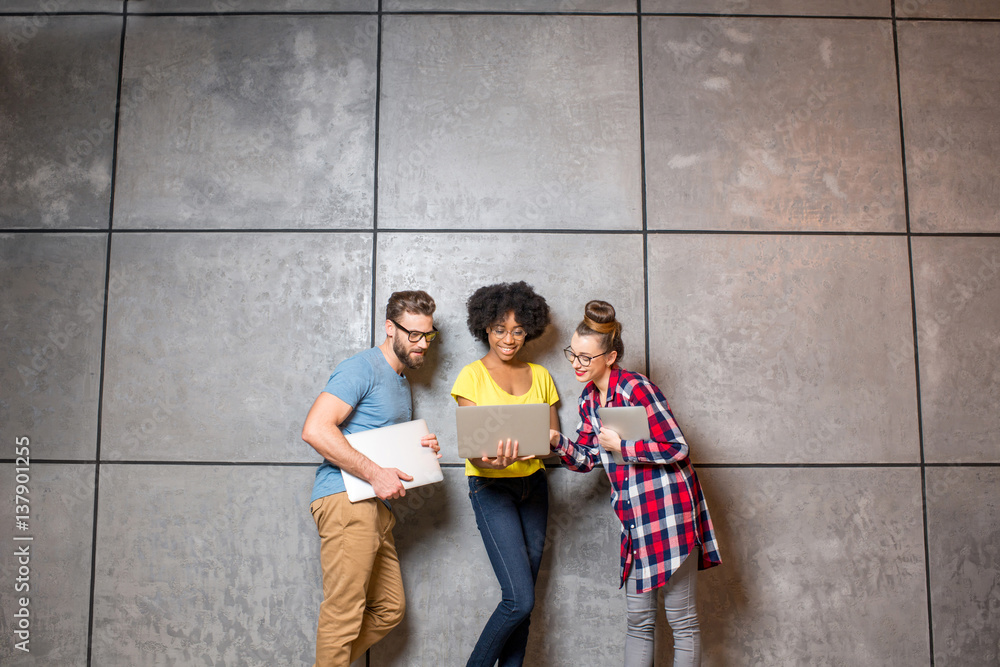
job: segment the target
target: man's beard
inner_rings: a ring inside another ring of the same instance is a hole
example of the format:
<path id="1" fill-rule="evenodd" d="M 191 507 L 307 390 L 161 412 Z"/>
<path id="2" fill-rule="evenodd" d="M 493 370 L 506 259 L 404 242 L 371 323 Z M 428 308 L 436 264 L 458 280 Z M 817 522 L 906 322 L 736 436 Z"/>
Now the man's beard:
<path id="1" fill-rule="evenodd" d="M 404 346 L 404 343 L 394 336 L 392 347 L 393 351 L 401 363 L 409 369 L 416 369 L 423 365 L 424 359 L 423 353 L 415 358 L 411 357 L 410 354 Z"/>

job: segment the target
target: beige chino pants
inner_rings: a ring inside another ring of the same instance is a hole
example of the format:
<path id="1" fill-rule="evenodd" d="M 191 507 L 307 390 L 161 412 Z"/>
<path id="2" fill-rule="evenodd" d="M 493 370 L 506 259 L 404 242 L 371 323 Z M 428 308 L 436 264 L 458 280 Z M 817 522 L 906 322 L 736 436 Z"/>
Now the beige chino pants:
<path id="1" fill-rule="evenodd" d="M 310 509 L 320 536 L 324 597 L 319 613 L 315 667 L 348 667 L 401 621 L 406 609 L 399 563 L 392 532 L 395 521 L 391 511 L 380 500 L 374 499 L 351 503 L 344 492 L 318 499 L 311 504 Z"/>

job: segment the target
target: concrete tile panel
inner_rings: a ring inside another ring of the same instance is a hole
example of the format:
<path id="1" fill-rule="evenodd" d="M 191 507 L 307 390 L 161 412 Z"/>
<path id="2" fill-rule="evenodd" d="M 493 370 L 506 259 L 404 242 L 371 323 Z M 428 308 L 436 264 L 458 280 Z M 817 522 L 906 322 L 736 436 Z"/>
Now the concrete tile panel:
<path id="1" fill-rule="evenodd" d="M 427 11 L 516 12 L 520 11 L 569 13 L 576 12 L 601 13 L 636 12 L 636 0 L 384 0 L 383 11 Z"/>
<path id="2" fill-rule="evenodd" d="M 500 598 L 500 591 L 479 534 L 463 469 L 446 467 L 446 482 L 408 492 L 406 498 L 393 502 L 398 524 L 394 532 L 401 562 L 409 609 L 403 623 L 371 651 L 373 665 L 450 665 L 465 664 L 483 627 Z M 602 469 L 583 475 L 560 469 L 549 469 L 550 505 L 546 547 L 538 580 L 526 664 L 561 666 L 611 664 L 620 661 L 623 649 L 624 593 L 618 590 L 619 546 L 619 525 L 609 506 L 610 486 Z"/>
<path id="3" fill-rule="evenodd" d="M 912 230 L 918 232 L 1000 232 L 1000 188 L 995 175 L 1000 171 L 1000 126 L 996 121 L 1000 97 L 1000 23 L 933 22 L 902 22 L 899 26 L 900 85 L 906 143 L 906 159 Z"/>
<path id="4" fill-rule="evenodd" d="M 897 18 L 940 18 L 963 19 L 993 19 L 1000 18 L 1000 6 L 992 0 L 896 0 L 895 9 Z"/>
<path id="5" fill-rule="evenodd" d="M 819 3 L 812 0 L 643 0 L 642 9 L 644 13 L 689 13 L 743 15 L 837 16 L 890 17 L 891 13 L 890 0 L 835 0 Z"/>
<path id="6" fill-rule="evenodd" d="M 368 228 L 372 223 L 377 18 L 369 16 L 244 16 L 236 17 L 138 17 L 130 19 L 122 87 L 122 106 L 115 204 L 115 225 L 119 228 Z"/>
<path id="7" fill-rule="evenodd" d="M 379 228 L 496 229 L 639 229 L 641 225 L 637 37 L 634 17 L 522 16 L 389 16 L 384 19 L 379 163 Z"/>
<path id="8" fill-rule="evenodd" d="M 26 467 L 23 460 L 0 464 L 0 497 L 5 499 L 5 521 L 1 535 L 4 543 L 0 563 L 0 578 L 5 583 L 0 598 L 0 662 L 7 667 L 35 667 L 42 665 L 82 667 L 88 663 L 86 659 L 93 535 L 94 465 L 38 464 L 36 457 L 48 457 L 45 442 L 32 437 L 27 441 L 4 438 L 4 457 L 16 458 L 15 447 L 27 447 L 30 460 Z M 28 504 L 27 530 L 19 530 L 15 523 L 15 495 L 21 495 Z M 30 536 L 31 541 L 17 539 Z"/>
<path id="9" fill-rule="evenodd" d="M 109 16 L 41 16 L 0 18 L 0 201 L 0 228 L 108 228 L 117 79 L 122 19 Z"/>
<path id="10" fill-rule="evenodd" d="M 364 12 L 374 12 L 378 10 L 378 0 L 137 0 L 132 0 L 129 5 L 129 12 L 137 14 L 148 13 L 174 13 L 207 12 L 222 14 L 238 12 Z"/>
<path id="11" fill-rule="evenodd" d="M 723 565 L 698 574 L 698 605 L 705 665 L 877 665 L 905 667 L 930 663 L 919 469 L 818 469 L 703 469 L 699 471 L 721 545 Z M 664 658 L 665 641 L 660 643 L 660 658 Z"/>
<path id="12" fill-rule="evenodd" d="M 660 384 L 700 462 L 912 462 L 919 461 L 912 326 L 906 241 L 900 237 L 794 236 L 658 236 L 649 238 L 650 330 L 652 379 Z"/>
<path id="13" fill-rule="evenodd" d="M 56 14 L 62 12 L 122 12 L 123 0 L 6 0 L 0 8 L 0 14 L 29 12 L 33 13 L 33 23 L 46 22 Z M 133 5 L 137 3 L 133 0 Z"/>
<path id="14" fill-rule="evenodd" d="M 643 74 L 648 225 L 650 229 L 840 231 L 904 231 L 898 111 L 892 35 L 888 23 L 852 20 L 655 17 L 643 19 Z"/>
<path id="15" fill-rule="evenodd" d="M 546 552 L 536 588 L 536 609 L 533 615 L 533 628 L 537 628 L 529 638 L 526 664 L 572 667 L 582 664 L 613 665 L 621 662 L 624 649 L 625 614 L 625 593 L 619 589 L 620 573 L 620 524 L 610 505 L 611 486 L 602 468 L 583 474 L 558 468 L 549 471 L 550 505 Z"/>
<path id="16" fill-rule="evenodd" d="M 913 257 L 919 349 L 924 451 L 929 462 L 977 462 L 1000 463 L 1000 415 L 997 410 L 1000 400 L 1000 339 L 997 334 L 1000 317 L 1000 238 L 939 238 L 913 238 Z"/>
<path id="17" fill-rule="evenodd" d="M 432 234 L 380 233 L 378 237 L 376 303 L 381 310 L 392 291 L 399 289 L 425 289 L 438 303 L 434 322 L 442 333 L 431 347 L 423 369 L 408 374 L 412 383 L 415 416 L 427 419 L 429 427 L 438 434 L 444 462 L 460 463 L 455 442 L 454 401 L 449 392 L 461 368 L 485 355 L 487 349 L 473 338 L 466 325 L 466 300 L 479 286 L 525 279 L 547 301 L 552 312 L 552 324 L 542 337 L 528 343 L 522 352 L 522 359 L 543 365 L 551 372 L 560 395 L 559 411 L 562 430 L 571 433 L 577 424 L 577 401 L 582 389 L 562 351 L 569 343 L 573 331 L 582 318 L 584 305 L 589 299 L 604 299 L 614 305 L 623 324 L 626 366 L 644 371 L 644 300 L 642 270 L 642 238 L 638 235 L 581 235 L 571 238 L 557 234 Z M 599 256 L 604 263 L 601 275 L 586 269 L 583 263 Z"/>
<path id="18" fill-rule="evenodd" d="M 996 613 L 1000 605 L 1000 554 L 997 547 L 1000 542 L 1000 468 L 927 468 L 927 516 L 935 666 L 947 667 L 988 665 L 1000 662 L 1000 616 Z"/>
<path id="19" fill-rule="evenodd" d="M 373 665 L 450 665 L 465 664 L 481 629 L 501 596 L 479 533 L 468 493 L 466 478 L 461 468 L 444 468 L 445 482 L 408 491 L 406 497 L 392 503 L 397 522 L 394 532 L 407 600 L 407 612 L 401 624 L 370 652 Z"/>
<path id="20" fill-rule="evenodd" d="M 370 345 L 371 239 L 365 234 L 240 234 L 222 233 L 188 234 L 139 233 L 116 235 L 112 253 L 112 270 L 122 284 L 110 297 L 101 458 L 182 461 L 319 461 L 314 451 L 301 440 L 301 428 L 310 406 L 321 391 L 336 363 Z"/>
<path id="21" fill-rule="evenodd" d="M 314 659 L 316 622 L 322 591 L 318 536 L 308 508 L 313 472 L 311 467 L 269 467 L 102 465 L 93 631 L 93 664 L 98 665 L 230 664 L 235 665 L 308 665 Z"/>
<path id="22" fill-rule="evenodd" d="M 0 341 L 5 352 L 0 377 L 4 390 L 0 398 L 0 433 L 5 443 L 26 434 L 38 443 L 35 456 L 48 459 L 93 459 L 96 454 L 98 409 L 106 266 L 107 237 L 103 234 L 0 234 Z"/>

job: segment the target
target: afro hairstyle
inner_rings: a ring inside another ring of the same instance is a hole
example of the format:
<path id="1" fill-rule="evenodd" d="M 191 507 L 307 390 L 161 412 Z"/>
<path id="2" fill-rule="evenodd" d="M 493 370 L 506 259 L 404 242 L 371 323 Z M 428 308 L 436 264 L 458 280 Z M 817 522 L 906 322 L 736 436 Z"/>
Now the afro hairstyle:
<path id="1" fill-rule="evenodd" d="M 502 283 L 480 287 L 468 299 L 466 304 L 468 312 L 467 325 L 472 335 L 481 342 L 488 344 L 487 328 L 505 319 L 507 313 L 513 312 L 515 320 L 526 330 L 525 340 L 529 341 L 542 335 L 550 321 L 550 312 L 546 300 L 535 292 L 532 287 L 523 281 Z"/>

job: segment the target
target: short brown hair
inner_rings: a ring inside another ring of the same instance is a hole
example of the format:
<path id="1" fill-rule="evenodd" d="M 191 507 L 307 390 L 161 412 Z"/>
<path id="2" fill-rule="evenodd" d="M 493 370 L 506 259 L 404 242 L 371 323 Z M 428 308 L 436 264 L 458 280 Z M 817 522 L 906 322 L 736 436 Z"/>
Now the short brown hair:
<path id="1" fill-rule="evenodd" d="M 399 318 L 405 313 L 432 316 L 436 308 L 436 304 L 430 295 L 421 290 L 411 290 L 409 291 L 398 291 L 391 294 L 386 307 L 386 320 L 394 320 Z"/>

